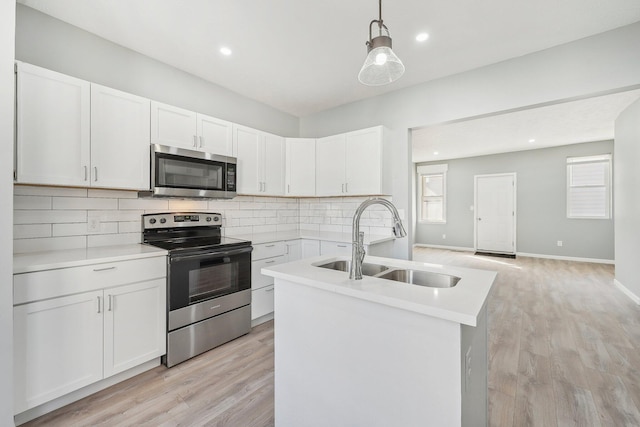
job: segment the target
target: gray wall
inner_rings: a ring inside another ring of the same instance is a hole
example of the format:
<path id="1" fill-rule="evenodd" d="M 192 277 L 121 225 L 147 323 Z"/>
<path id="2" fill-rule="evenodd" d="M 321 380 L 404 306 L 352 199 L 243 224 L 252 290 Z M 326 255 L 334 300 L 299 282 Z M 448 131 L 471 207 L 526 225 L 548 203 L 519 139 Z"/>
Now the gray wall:
<path id="1" fill-rule="evenodd" d="M 413 184 L 409 129 L 498 112 L 632 87 L 640 84 L 640 22 L 628 26 L 549 49 L 467 72 L 399 90 L 380 96 L 349 104 L 306 117 L 301 118 L 300 136 L 321 136 L 381 124 L 395 130 L 395 149 L 392 166 L 394 179 L 393 198 L 394 204 L 412 215 L 408 218 L 409 234 L 413 233 Z M 397 256 L 409 256 L 411 239 L 406 239 Z M 424 58 L 429 61 L 437 61 L 437 58 Z"/>
<path id="2" fill-rule="evenodd" d="M 566 157 L 614 153 L 613 141 L 606 141 L 569 145 L 565 146 L 436 162 L 421 163 L 417 165 L 447 163 L 449 168 L 447 174 L 447 224 L 433 224 L 417 223 L 415 243 L 470 248 L 474 248 L 474 212 L 469 209 L 474 203 L 474 175 L 501 173 L 517 173 L 517 213 L 516 248 L 518 253 L 610 260 L 614 259 L 614 220 L 566 219 Z M 558 239 L 564 242 L 562 247 L 557 246 Z M 441 239 L 444 233 L 447 239 Z"/>
<path id="3" fill-rule="evenodd" d="M 113 43 L 18 3 L 16 13 L 16 59 L 83 79 L 159 101 L 284 136 L 299 136 L 299 122 L 298 118 L 237 94 L 221 87 Z"/>
<path id="4" fill-rule="evenodd" d="M 615 191 L 615 219 L 616 225 L 615 236 L 616 268 L 615 272 L 616 280 L 638 297 L 640 298 L 640 171 L 640 101 L 637 101 L 624 111 L 616 121 L 614 185 Z"/>
<path id="5" fill-rule="evenodd" d="M 13 314 L 12 305 L 13 297 L 12 274 L 12 257 L 13 179 L 12 175 L 13 165 L 13 128 L 14 106 L 14 75 L 13 71 L 14 53 L 15 1 L 1 1 L 0 6 L 0 153 L 0 172 L 0 216 L 3 220 L 0 224 L 0 343 L 0 411 L 0 426 L 14 426 L 13 415 L 13 361 Z"/>

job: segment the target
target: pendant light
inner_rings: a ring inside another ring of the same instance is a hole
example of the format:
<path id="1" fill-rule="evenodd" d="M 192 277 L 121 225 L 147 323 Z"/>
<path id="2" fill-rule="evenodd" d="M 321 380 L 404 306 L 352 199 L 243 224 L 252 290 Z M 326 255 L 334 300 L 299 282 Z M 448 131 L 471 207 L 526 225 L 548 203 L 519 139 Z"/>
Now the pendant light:
<path id="1" fill-rule="evenodd" d="M 399 78 L 403 75 L 405 68 L 400 59 L 396 56 L 392 50 L 392 40 L 389 35 L 389 32 L 382 19 L 382 0 L 379 0 L 379 19 L 371 21 L 369 29 L 369 39 L 366 43 L 368 50 L 368 54 L 358 76 L 359 81 L 364 84 L 370 86 L 377 86 L 391 83 Z M 378 23 L 378 36 L 372 38 L 372 28 L 374 23 Z M 383 36 L 383 28 L 387 34 Z"/>

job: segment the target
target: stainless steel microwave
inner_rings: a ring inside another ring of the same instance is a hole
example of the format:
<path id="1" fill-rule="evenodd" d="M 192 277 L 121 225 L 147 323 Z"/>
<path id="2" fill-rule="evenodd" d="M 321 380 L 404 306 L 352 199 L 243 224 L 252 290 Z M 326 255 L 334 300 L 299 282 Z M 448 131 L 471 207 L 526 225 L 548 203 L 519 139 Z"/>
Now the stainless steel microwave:
<path id="1" fill-rule="evenodd" d="M 140 192 L 140 197 L 165 197 L 188 198 L 228 199 L 236 197 L 237 166 L 237 159 L 232 157 L 156 144 L 151 144 L 151 191 Z"/>

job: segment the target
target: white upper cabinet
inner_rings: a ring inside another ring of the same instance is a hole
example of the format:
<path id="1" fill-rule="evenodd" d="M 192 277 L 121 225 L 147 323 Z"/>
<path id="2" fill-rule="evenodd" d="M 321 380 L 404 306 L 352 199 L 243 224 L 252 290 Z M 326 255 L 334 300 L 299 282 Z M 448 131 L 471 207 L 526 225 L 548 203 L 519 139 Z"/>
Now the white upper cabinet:
<path id="1" fill-rule="evenodd" d="M 389 190 L 384 185 L 389 183 L 383 181 L 384 162 L 383 143 L 383 128 L 380 126 L 351 132 L 349 132 L 345 135 L 345 193 L 349 195 L 366 195 L 389 194 Z"/>
<path id="2" fill-rule="evenodd" d="M 196 113 L 191 111 L 173 106 L 153 101 L 151 103 L 151 143 L 156 144 L 160 144 L 189 149 L 193 150 L 197 149 L 197 122 Z"/>
<path id="3" fill-rule="evenodd" d="M 151 143 L 155 143 L 182 148 L 230 156 L 233 156 L 232 123 L 219 119 L 177 107 L 154 101 L 151 104 Z"/>
<path id="4" fill-rule="evenodd" d="M 384 151 L 388 146 L 382 126 L 374 127 L 318 139 L 316 153 L 316 191 L 318 196 L 338 196 L 375 195 L 390 194 L 390 171 L 385 170 L 385 157 L 390 155 Z"/>
<path id="5" fill-rule="evenodd" d="M 285 194 L 288 196 L 315 196 L 316 192 L 316 173 L 315 169 L 316 161 L 316 140 L 307 138 L 286 138 L 286 188 Z"/>
<path id="6" fill-rule="evenodd" d="M 149 189 L 149 117 L 150 101 L 146 99 L 78 79 L 28 64 L 18 62 L 17 81 L 17 100 L 16 179 L 17 183 L 141 190 Z"/>
<path id="7" fill-rule="evenodd" d="M 72 186 L 89 186 L 90 151 L 90 83 L 85 81 L 25 63 L 18 62 L 17 72 L 16 149 L 16 181 L 20 183 Z"/>
<path id="8" fill-rule="evenodd" d="M 237 190 L 238 194 L 249 195 L 284 195 L 285 138 L 263 132 L 247 127 L 239 125 L 233 125 L 233 137 L 234 149 L 237 159 L 238 181 Z"/>
<path id="9" fill-rule="evenodd" d="M 130 94 L 95 84 L 91 84 L 91 185 L 112 188 L 145 190 L 149 188 L 150 166 L 150 152 L 149 148 L 150 134 L 149 124 L 150 116 L 150 100 Z"/>
<path id="10" fill-rule="evenodd" d="M 317 139 L 316 146 L 316 194 L 319 196 L 327 196 L 344 195 L 345 191 L 345 133 L 333 136 Z"/>
<path id="11" fill-rule="evenodd" d="M 233 149 L 232 126 L 231 122 L 226 121 L 198 113 L 197 118 L 198 149 L 206 152 L 230 156 L 233 156 Z"/>

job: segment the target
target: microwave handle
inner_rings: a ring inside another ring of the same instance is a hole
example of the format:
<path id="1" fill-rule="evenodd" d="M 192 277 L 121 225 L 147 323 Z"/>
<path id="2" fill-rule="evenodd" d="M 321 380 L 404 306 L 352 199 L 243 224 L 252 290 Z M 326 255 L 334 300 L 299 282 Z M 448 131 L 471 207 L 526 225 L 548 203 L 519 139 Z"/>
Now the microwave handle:
<path id="1" fill-rule="evenodd" d="M 192 255 L 178 256 L 171 256 L 171 261 L 175 262 L 198 259 L 214 257 L 224 257 L 238 255 L 245 253 L 249 253 L 254 249 L 251 247 L 247 247 L 243 248 L 226 251 L 220 251 L 201 253 Z"/>

